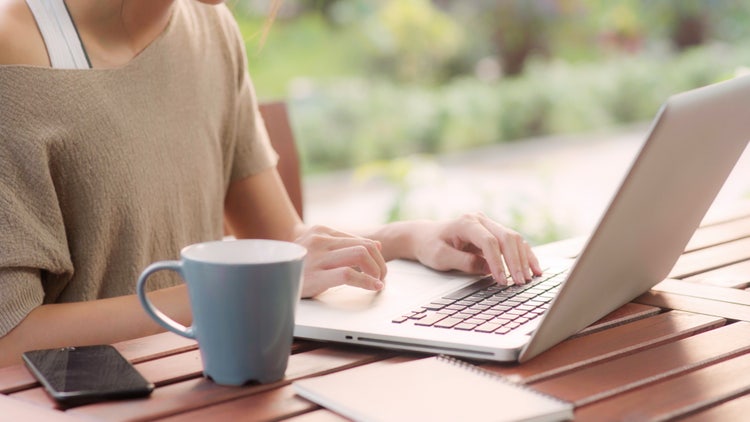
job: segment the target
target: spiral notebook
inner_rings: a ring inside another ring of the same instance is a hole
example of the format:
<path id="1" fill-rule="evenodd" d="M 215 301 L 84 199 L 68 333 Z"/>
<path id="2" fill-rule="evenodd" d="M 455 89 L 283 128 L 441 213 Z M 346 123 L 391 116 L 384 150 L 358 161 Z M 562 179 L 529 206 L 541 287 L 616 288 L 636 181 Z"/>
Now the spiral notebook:
<path id="1" fill-rule="evenodd" d="M 465 362 L 445 356 L 437 356 L 407 362 L 386 365 L 373 364 L 317 377 L 295 381 L 293 385 L 297 394 L 345 417 L 358 421 L 456 421 L 460 420 L 479 421 L 560 421 L 573 419 L 573 404 L 541 393 Z"/>

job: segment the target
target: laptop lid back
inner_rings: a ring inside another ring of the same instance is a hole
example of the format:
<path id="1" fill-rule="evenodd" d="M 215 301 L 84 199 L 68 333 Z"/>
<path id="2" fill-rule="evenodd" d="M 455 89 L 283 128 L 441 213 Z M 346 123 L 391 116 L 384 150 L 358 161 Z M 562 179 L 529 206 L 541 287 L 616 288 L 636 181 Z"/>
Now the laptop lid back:
<path id="1" fill-rule="evenodd" d="M 679 257 L 744 150 L 750 135 L 750 75 L 669 97 L 656 117 L 646 141 L 565 282 L 528 344 L 521 353 L 520 362 L 530 359 L 643 293 L 666 277 Z"/>

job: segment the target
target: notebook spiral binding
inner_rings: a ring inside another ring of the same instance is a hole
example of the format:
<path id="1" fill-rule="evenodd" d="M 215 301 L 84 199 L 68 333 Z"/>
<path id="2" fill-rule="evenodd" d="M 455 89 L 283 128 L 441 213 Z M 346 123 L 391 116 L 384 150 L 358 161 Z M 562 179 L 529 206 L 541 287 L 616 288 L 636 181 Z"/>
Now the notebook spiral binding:
<path id="1" fill-rule="evenodd" d="M 479 375 L 492 378 L 504 383 L 511 384 L 515 386 L 544 397 L 564 403 L 568 403 L 566 401 L 554 396 L 541 392 L 526 385 L 520 382 L 516 382 L 509 378 L 498 374 L 493 373 L 473 364 L 464 361 L 444 354 L 437 355 L 438 360 L 452 365 L 457 366 Z"/>

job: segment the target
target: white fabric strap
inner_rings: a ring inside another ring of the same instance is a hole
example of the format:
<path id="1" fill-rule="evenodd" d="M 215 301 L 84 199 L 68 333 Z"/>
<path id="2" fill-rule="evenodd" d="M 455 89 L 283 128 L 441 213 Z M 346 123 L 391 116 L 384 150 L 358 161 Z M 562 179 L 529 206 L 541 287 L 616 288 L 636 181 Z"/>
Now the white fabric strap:
<path id="1" fill-rule="evenodd" d="M 88 61 L 79 36 L 66 7 L 63 0 L 26 0 L 44 40 L 52 68 L 68 69 L 86 69 L 91 68 Z"/>

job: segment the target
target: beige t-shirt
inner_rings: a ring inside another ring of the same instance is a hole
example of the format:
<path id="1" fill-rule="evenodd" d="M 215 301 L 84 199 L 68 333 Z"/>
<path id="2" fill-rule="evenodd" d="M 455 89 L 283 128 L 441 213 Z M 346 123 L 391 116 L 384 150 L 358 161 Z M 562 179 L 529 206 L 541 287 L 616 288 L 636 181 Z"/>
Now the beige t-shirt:
<path id="1" fill-rule="evenodd" d="M 26 66 L 0 66 L 0 337 L 17 325 L 33 308 L 45 303 L 81 301 L 132 294 L 140 271 L 155 260 L 178 259 L 180 248 L 196 242 L 218 239 L 222 236 L 224 198 L 229 183 L 275 165 L 277 157 L 268 140 L 246 67 L 244 45 L 232 15 L 225 6 L 207 6 L 191 0 L 177 0 L 170 23 L 163 34 L 125 66 L 115 69 L 66 70 Z M 148 285 L 160 289 L 180 282 L 174 275 L 164 271 Z"/>

